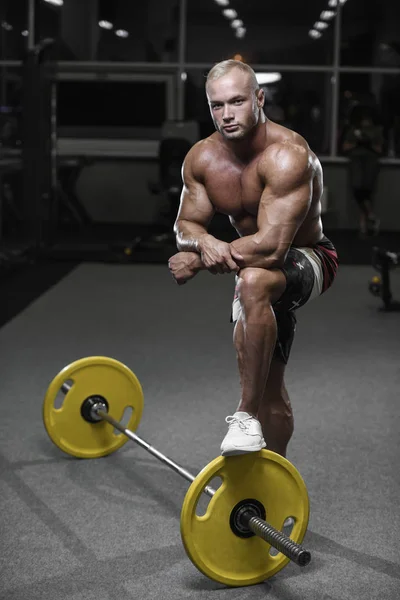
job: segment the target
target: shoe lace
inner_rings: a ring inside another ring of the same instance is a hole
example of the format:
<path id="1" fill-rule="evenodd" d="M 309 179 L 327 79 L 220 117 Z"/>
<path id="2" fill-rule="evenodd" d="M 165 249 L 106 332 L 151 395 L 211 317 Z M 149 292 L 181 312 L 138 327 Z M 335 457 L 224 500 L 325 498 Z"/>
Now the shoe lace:
<path id="1" fill-rule="evenodd" d="M 235 426 L 239 426 L 240 430 L 246 431 L 248 428 L 250 424 L 250 419 L 246 419 L 244 420 L 234 416 L 231 415 L 226 417 L 225 421 L 229 424 L 230 427 Z"/>

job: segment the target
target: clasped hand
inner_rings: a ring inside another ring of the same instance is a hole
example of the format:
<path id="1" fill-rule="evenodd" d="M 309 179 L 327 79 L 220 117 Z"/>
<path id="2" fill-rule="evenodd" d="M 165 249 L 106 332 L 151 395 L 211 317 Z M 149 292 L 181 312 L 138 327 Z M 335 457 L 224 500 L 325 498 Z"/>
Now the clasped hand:
<path id="1" fill-rule="evenodd" d="M 204 268 L 213 274 L 221 274 L 234 272 L 238 272 L 240 268 L 237 261 L 242 260 L 243 259 L 242 255 L 232 248 L 230 244 L 214 238 L 209 238 L 201 243 L 201 258 Z"/>
<path id="2" fill-rule="evenodd" d="M 229 243 L 214 239 L 201 244 L 201 253 L 191 252 L 179 252 L 171 257 L 168 262 L 168 266 L 172 276 L 178 285 L 182 285 L 192 278 L 201 270 L 207 270 L 213 274 L 221 274 L 233 272 L 237 272 L 240 270 L 239 261 L 243 259 L 242 255 L 235 249 L 231 248 Z"/>
<path id="3" fill-rule="evenodd" d="M 192 252 L 178 252 L 178 253 L 169 258 L 168 265 L 169 269 L 173 278 L 178 285 L 182 285 L 194 277 L 201 268 L 201 259 L 198 253 Z"/>

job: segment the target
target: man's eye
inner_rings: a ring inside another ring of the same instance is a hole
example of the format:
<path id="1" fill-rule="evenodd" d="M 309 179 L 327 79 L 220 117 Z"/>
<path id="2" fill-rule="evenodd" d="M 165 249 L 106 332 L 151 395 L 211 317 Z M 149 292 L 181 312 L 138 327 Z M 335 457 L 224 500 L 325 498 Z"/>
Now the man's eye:
<path id="1" fill-rule="evenodd" d="M 243 102 L 243 100 L 241 99 L 237 99 L 239 100 L 235 100 L 234 103 L 237 104 L 242 104 Z"/>
<path id="2" fill-rule="evenodd" d="M 221 107 L 221 105 L 219 104 L 217 105 L 213 105 L 212 109 L 213 107 L 213 109 L 217 109 Z"/>

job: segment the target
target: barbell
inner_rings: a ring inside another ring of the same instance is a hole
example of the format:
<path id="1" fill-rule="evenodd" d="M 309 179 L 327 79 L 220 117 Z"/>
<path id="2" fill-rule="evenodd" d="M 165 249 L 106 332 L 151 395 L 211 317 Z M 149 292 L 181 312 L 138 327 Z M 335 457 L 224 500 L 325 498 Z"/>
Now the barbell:
<path id="1" fill-rule="evenodd" d="M 299 472 L 288 460 L 269 450 L 229 457 L 220 456 L 214 459 L 195 476 L 134 433 L 141 420 L 144 400 L 142 387 L 136 376 L 127 366 L 112 358 L 96 356 L 77 360 L 61 370 L 48 386 L 43 405 L 43 418 L 46 431 L 54 444 L 67 454 L 80 458 L 99 458 L 110 454 L 122 447 L 129 438 L 184 478 L 190 482 L 182 507 L 180 524 L 181 538 L 188 557 L 199 570 L 211 579 L 230 586 L 244 586 L 259 583 L 273 576 L 291 561 L 305 567 L 311 560 L 311 554 L 301 546 L 307 528 L 309 516 L 309 501 L 306 486 Z M 200 514 L 199 503 L 204 494 L 211 498 L 204 514 Z M 208 484 L 217 477 L 223 482 L 216 490 Z M 120 421 L 129 407 L 131 412 L 126 426 Z M 290 522 L 293 526 L 289 536 L 283 533 L 284 525 Z"/>

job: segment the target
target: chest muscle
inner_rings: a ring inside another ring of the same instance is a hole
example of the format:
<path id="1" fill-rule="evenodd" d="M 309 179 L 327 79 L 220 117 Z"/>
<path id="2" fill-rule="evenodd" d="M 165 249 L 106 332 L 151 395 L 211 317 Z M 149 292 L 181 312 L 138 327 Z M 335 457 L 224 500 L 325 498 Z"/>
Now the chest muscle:
<path id="1" fill-rule="evenodd" d="M 247 215 L 257 216 L 259 202 L 263 189 L 263 187 L 257 175 L 255 166 L 250 166 L 243 168 L 230 165 L 223 169 L 219 165 L 218 172 L 209 171 L 206 180 L 205 185 L 208 196 L 218 212 L 228 215 L 233 218 Z"/>

